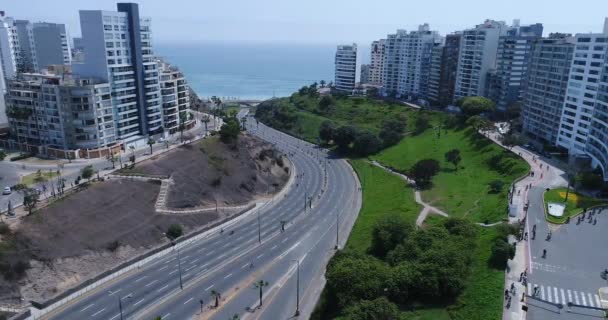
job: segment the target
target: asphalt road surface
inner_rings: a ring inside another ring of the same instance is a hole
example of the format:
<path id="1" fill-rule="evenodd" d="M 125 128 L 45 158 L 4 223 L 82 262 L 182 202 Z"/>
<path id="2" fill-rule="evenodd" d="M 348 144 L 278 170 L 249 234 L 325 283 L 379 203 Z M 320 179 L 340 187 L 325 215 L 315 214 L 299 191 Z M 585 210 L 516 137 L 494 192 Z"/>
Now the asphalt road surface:
<path id="1" fill-rule="evenodd" d="M 562 225 L 552 230 L 550 239 L 547 238 L 549 227 L 544 216 L 543 202 L 542 197 L 544 189 L 536 187 L 530 190 L 530 207 L 528 214 L 529 246 L 531 273 L 529 273 L 528 292 L 533 292 L 536 285 L 538 293 L 536 297 L 527 299 L 529 308 L 527 319 L 533 320 L 572 319 L 603 319 L 603 312 L 594 308 L 600 307 L 598 288 L 608 286 L 607 281 L 601 278 L 600 272 L 608 267 L 608 235 L 605 231 L 608 227 L 608 211 L 596 212 L 589 223 L 587 212 L 585 221 L 577 223 L 578 217 L 573 218 L 569 224 Z M 531 240 L 532 228 L 536 224 L 536 238 Z M 568 301 L 578 305 L 568 308 Z M 543 258 L 542 253 L 543 249 L 547 250 L 547 255 Z"/>
<path id="2" fill-rule="evenodd" d="M 248 131 L 272 143 L 290 158 L 295 167 L 296 179 L 288 192 L 222 232 L 218 232 L 184 247 L 151 263 L 137 272 L 107 286 L 73 303 L 52 315 L 51 319 L 121 319 L 119 308 L 122 304 L 123 319 L 152 319 L 157 316 L 167 319 L 225 319 L 237 313 L 243 319 L 290 319 L 296 310 L 298 293 L 302 318 L 308 318 L 322 289 L 324 269 L 329 258 L 335 251 L 336 240 L 343 244 L 360 209 L 361 199 L 358 183 L 350 167 L 344 160 L 333 158 L 322 149 L 269 128 L 249 117 L 247 123 Z M 258 309 L 259 291 L 253 285 L 260 280 L 269 283 L 264 289 L 263 307 Z M 219 307 L 215 308 L 211 291 L 220 292 Z M 299 292 L 297 293 L 297 264 L 299 260 Z M 282 221 L 285 227 L 282 232 Z"/>

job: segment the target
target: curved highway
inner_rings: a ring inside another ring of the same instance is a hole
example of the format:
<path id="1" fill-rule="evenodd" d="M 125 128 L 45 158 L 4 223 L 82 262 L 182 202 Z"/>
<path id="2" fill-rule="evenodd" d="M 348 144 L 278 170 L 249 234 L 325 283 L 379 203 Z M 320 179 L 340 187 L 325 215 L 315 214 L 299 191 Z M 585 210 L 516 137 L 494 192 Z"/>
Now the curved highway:
<path id="1" fill-rule="evenodd" d="M 159 316 L 165 319 L 226 319 L 236 314 L 242 319 L 287 319 L 293 317 L 299 301 L 300 317 L 307 319 L 324 285 L 323 275 L 327 261 L 335 251 L 336 241 L 342 246 L 351 229 L 361 205 L 359 186 L 354 173 L 345 160 L 332 158 L 325 150 L 272 129 L 248 117 L 248 132 L 270 142 L 289 157 L 295 169 L 296 179 L 285 193 L 220 232 L 216 232 L 154 261 L 137 271 L 82 298 L 55 312 L 50 319 L 121 319 L 121 307 L 123 319 L 152 319 Z M 269 284 L 264 287 L 263 307 L 259 307 L 259 292 L 253 284 L 261 280 Z M 219 305 L 216 309 L 212 292 L 220 293 Z"/>

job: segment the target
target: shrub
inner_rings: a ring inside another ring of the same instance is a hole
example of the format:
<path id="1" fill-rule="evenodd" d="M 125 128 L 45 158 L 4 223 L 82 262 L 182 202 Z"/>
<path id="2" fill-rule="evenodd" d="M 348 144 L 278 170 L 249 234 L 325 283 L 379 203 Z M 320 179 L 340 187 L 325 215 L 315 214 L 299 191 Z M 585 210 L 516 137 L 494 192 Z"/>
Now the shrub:
<path id="1" fill-rule="evenodd" d="M 463 99 L 460 106 L 462 110 L 466 115 L 471 116 L 478 115 L 487 112 L 491 112 L 495 110 L 495 104 L 491 100 L 484 97 L 476 96 L 468 97 Z"/>
<path id="2" fill-rule="evenodd" d="M 500 193 L 502 190 L 504 186 L 504 182 L 500 180 L 494 180 L 489 183 L 490 191 L 490 193 Z"/>
<path id="3" fill-rule="evenodd" d="M 365 156 L 376 153 L 378 151 L 382 144 L 379 138 L 372 133 L 368 131 L 362 131 L 357 134 L 353 142 L 353 151 L 357 154 L 361 156 Z"/>
<path id="4" fill-rule="evenodd" d="M 424 159 L 417 162 L 411 167 L 409 171 L 409 175 L 415 182 L 417 186 L 422 188 L 427 187 L 430 185 L 432 177 L 438 173 L 440 169 L 440 165 L 438 161 L 434 159 Z"/>
<path id="5" fill-rule="evenodd" d="M 503 239 L 496 239 L 491 248 L 490 265 L 497 269 L 505 269 L 507 265 L 508 260 L 513 258 L 515 255 L 515 247 Z"/>
<path id="6" fill-rule="evenodd" d="M 396 214 L 388 214 L 377 221 L 372 231 L 372 243 L 369 251 L 374 255 L 380 258 L 384 258 L 389 251 L 393 250 L 396 246 L 404 241 L 413 231 L 413 226 L 405 220 L 403 216 Z"/>
<path id="7" fill-rule="evenodd" d="M 373 300 L 363 300 L 356 303 L 346 309 L 345 312 L 344 319 L 355 320 L 368 320 L 373 319 L 392 320 L 396 320 L 400 319 L 400 313 L 399 308 L 385 297 L 380 297 Z"/>
<path id="8" fill-rule="evenodd" d="M 173 240 L 183 235 L 183 229 L 181 225 L 177 224 L 173 224 L 168 227 L 166 234 L 166 235 L 169 239 Z"/>
<path id="9" fill-rule="evenodd" d="M 111 252 L 115 252 L 120 246 L 120 242 L 116 240 L 111 242 L 106 245 L 107 250 Z"/>

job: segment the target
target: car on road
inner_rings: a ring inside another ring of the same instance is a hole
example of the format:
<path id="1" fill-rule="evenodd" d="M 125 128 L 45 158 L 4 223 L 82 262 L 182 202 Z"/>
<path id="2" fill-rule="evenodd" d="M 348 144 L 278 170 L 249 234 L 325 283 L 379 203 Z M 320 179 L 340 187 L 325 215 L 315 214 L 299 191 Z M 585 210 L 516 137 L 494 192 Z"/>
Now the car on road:
<path id="1" fill-rule="evenodd" d="M 3 195 L 10 195 L 12 192 L 11 188 L 9 187 L 5 187 L 2 192 Z"/>

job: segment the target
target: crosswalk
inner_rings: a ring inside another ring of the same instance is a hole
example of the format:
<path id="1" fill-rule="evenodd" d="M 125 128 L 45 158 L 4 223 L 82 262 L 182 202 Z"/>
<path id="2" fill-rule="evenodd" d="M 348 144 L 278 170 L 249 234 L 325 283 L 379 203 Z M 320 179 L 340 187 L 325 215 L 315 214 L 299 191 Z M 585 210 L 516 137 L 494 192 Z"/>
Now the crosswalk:
<path id="1" fill-rule="evenodd" d="M 575 304 L 593 307 L 601 307 L 600 298 L 598 294 L 594 293 L 561 288 L 536 284 L 538 288 L 537 298 L 553 303 L 566 305 L 569 301 Z M 533 296 L 535 284 L 531 283 L 527 283 L 527 294 Z"/>

